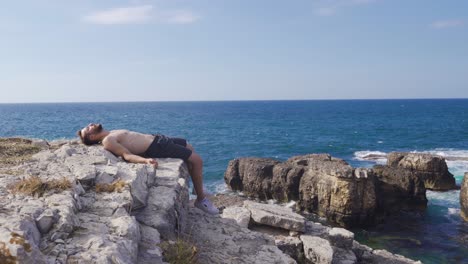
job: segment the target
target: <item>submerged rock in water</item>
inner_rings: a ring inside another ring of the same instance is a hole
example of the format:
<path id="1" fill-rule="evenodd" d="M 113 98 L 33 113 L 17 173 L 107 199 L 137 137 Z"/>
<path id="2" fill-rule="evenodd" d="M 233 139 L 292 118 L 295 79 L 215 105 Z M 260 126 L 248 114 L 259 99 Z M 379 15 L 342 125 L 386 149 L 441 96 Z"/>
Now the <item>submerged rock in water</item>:
<path id="1" fill-rule="evenodd" d="M 461 214 L 462 218 L 466 221 L 468 221 L 468 171 L 464 176 L 460 192 L 460 198 L 461 210 Z"/>

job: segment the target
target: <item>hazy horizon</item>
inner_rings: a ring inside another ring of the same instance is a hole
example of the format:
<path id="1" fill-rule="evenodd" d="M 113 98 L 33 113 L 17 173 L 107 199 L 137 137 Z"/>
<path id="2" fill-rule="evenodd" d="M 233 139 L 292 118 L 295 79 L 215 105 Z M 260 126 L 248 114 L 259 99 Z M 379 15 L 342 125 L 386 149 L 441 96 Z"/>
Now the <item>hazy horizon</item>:
<path id="1" fill-rule="evenodd" d="M 102 103 L 161 103 L 196 102 L 201 102 L 199 103 L 208 102 L 261 102 L 284 101 L 377 101 L 381 100 L 383 101 L 402 100 L 400 101 L 409 100 L 468 100 L 468 96 L 467 98 L 459 97 L 461 98 L 344 98 L 322 99 L 252 99 L 234 100 L 229 99 L 219 100 L 180 100 L 164 101 L 162 100 L 158 101 L 154 100 L 142 101 L 75 101 L 53 102 L 0 102 L 0 104 L 71 104 Z"/>

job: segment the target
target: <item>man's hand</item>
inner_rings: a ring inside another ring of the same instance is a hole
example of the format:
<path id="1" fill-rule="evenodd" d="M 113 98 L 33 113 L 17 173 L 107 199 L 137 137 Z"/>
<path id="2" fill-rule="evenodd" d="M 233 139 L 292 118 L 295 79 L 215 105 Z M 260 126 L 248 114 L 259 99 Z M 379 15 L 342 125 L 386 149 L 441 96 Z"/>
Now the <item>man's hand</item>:
<path id="1" fill-rule="evenodd" d="M 158 166 L 158 161 L 157 163 L 156 159 L 151 158 L 147 158 L 146 160 L 146 164 L 154 165 L 152 166 L 155 168 L 159 167 Z"/>

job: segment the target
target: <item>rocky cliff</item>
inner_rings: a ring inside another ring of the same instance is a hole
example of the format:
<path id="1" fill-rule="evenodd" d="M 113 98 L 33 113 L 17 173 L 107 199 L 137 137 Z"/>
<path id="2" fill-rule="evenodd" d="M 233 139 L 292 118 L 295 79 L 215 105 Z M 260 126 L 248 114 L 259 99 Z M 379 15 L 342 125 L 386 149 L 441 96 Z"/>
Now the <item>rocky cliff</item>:
<path id="1" fill-rule="evenodd" d="M 233 230 L 252 230 L 263 235 L 262 238 L 267 240 L 294 260 L 282 259 L 271 260 L 271 263 L 317 263 L 321 264 L 362 263 L 396 264 L 413 263 L 421 263 L 406 258 L 400 255 L 396 255 L 384 250 L 374 250 L 354 240 L 354 234 L 346 229 L 329 227 L 308 220 L 296 213 L 290 208 L 278 205 L 259 203 L 233 196 L 216 196 L 215 203 L 226 206 L 221 218 L 210 218 L 210 221 L 199 221 L 196 226 L 202 230 L 211 230 L 207 232 L 197 232 L 196 237 L 199 241 L 212 241 L 203 243 L 207 249 L 200 254 L 205 263 L 258 263 L 241 257 L 244 252 L 248 252 L 259 246 L 240 243 L 233 243 L 225 236 L 237 238 L 241 237 Z M 228 256 L 222 252 L 240 252 L 238 259 L 226 261 Z M 259 253 L 265 252 L 265 245 Z M 270 253 L 277 250 L 270 249 Z M 219 239 L 210 239 L 215 236 Z"/>
<path id="2" fill-rule="evenodd" d="M 394 168 L 399 168 L 410 171 L 414 175 L 424 181 L 426 189 L 441 191 L 456 189 L 455 177 L 449 172 L 445 159 L 441 157 L 434 155 L 418 153 L 409 153 L 393 152 L 388 154 L 387 159 L 387 166 Z"/>
<path id="3" fill-rule="evenodd" d="M 461 214 L 462 218 L 466 221 L 468 221 L 468 171 L 464 176 L 460 192 L 460 198 L 461 210 Z"/>
<path id="4" fill-rule="evenodd" d="M 165 263 L 165 250 L 180 254 L 178 241 L 187 240 L 199 241 L 195 237 L 211 235 L 200 240 L 218 247 L 220 242 L 239 245 L 239 251 L 227 251 L 205 263 L 294 263 L 293 259 L 279 250 L 271 238 L 249 230 L 215 216 L 207 215 L 189 204 L 188 173 L 186 165 L 180 159 L 160 159 L 157 170 L 148 165 L 126 163 L 98 146 L 86 147 L 74 141 L 33 141 L 25 139 L 8 139 L 9 147 L 0 141 L 1 154 L 0 159 L 0 263 Z M 213 251 L 209 248 L 202 248 L 199 244 L 200 249 L 190 253 L 194 255 L 200 250 Z M 228 229 L 235 237 L 226 234 Z M 205 225 L 211 221 L 215 225 Z"/>
<path id="5" fill-rule="evenodd" d="M 179 250 L 179 239 L 190 241 L 189 254 L 191 263 L 401 263 L 418 263 L 384 250 L 374 250 L 353 240 L 354 234 L 344 229 L 328 227 L 309 221 L 285 207 L 258 203 L 236 196 L 214 196 L 217 205 L 226 207 L 221 216 L 208 215 L 191 205 L 188 193 L 188 174 L 186 165 L 179 159 L 160 159 L 157 170 L 148 165 L 131 164 L 124 162 L 98 146 L 86 147 L 74 141 L 56 141 L 52 142 L 10 139 L 13 143 L 13 153 L 0 141 L 0 263 L 166 263 L 168 246 Z M 277 170 L 290 172 L 291 178 L 276 179 L 294 188 L 300 183 L 294 176 L 299 169 L 291 164 L 305 162 L 296 158 L 290 162 L 291 167 L 278 167 Z M 346 165 L 342 164 L 343 171 L 348 171 Z"/>
<path id="6" fill-rule="evenodd" d="M 16 261 L 22 263 L 162 263 L 162 253 L 157 245 L 161 239 L 173 239 L 185 227 L 187 215 L 188 197 L 187 179 L 188 175 L 186 167 L 181 160 L 169 159 L 163 160 L 157 170 L 147 165 L 130 164 L 122 161 L 100 147 L 87 147 L 70 142 L 60 142 L 50 145 L 46 142 L 35 142 L 44 149 L 27 162 L 0 172 L 0 189 L 1 197 L 0 228 L 1 254 L 12 263 Z M 55 182 L 63 182 L 61 188 L 53 188 Z"/>
<path id="7" fill-rule="evenodd" d="M 427 204 L 424 182 L 420 175 L 399 167 L 377 166 L 373 169 L 353 168 L 343 160 L 332 157 L 327 154 L 310 154 L 302 156 L 293 157 L 284 162 L 280 162 L 272 159 L 244 158 L 235 159 L 230 162 L 225 174 L 225 181 L 234 191 L 242 191 L 246 196 L 262 199 L 275 199 L 281 201 L 297 201 L 299 210 L 312 212 L 324 217 L 328 220 L 345 227 L 365 226 L 374 224 L 387 214 L 396 212 L 400 210 L 418 210 L 425 209 Z"/>

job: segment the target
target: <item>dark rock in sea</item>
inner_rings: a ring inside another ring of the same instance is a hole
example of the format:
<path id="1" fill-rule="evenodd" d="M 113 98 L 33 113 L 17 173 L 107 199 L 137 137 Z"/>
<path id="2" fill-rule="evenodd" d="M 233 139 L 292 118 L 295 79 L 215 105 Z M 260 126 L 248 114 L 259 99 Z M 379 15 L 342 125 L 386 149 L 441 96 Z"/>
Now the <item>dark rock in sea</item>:
<path id="1" fill-rule="evenodd" d="M 441 191 L 456 189 L 455 178 L 449 171 L 446 163 L 443 157 L 428 154 L 416 153 L 411 153 L 393 152 L 388 155 L 387 165 L 391 167 L 397 167 L 409 170 L 414 174 L 423 179 L 426 189 Z"/>
<path id="2" fill-rule="evenodd" d="M 374 177 L 366 172 L 367 170 L 353 168 L 343 160 L 334 158 L 328 155 L 318 154 L 320 155 L 309 155 L 291 158 L 285 163 L 300 164 L 304 164 L 298 166 L 305 166 L 304 171 L 299 184 L 299 198 L 298 205 L 301 210 L 313 212 L 328 219 L 333 222 L 345 227 L 367 225 L 372 224 L 374 220 L 377 203 L 375 189 Z"/>
<path id="3" fill-rule="evenodd" d="M 418 175 L 413 173 L 409 170 L 400 168 L 381 165 L 378 165 L 373 167 L 372 171 L 376 177 L 377 180 L 376 189 L 378 200 L 378 208 L 384 210 L 388 213 L 397 212 L 401 210 L 412 210 L 417 209 L 424 210 L 427 206 L 426 189 L 423 181 Z"/>
<path id="4" fill-rule="evenodd" d="M 468 221 L 468 172 L 466 173 L 465 173 L 461 188 L 460 193 L 461 213 L 462 218 L 466 221 Z"/>
<path id="5" fill-rule="evenodd" d="M 344 227 L 352 227 L 373 225 L 379 222 L 387 215 L 396 213 L 402 210 L 409 211 L 419 211 L 427 208 L 426 189 L 445 190 L 455 188 L 455 181 L 443 158 L 426 154 L 408 153 L 399 153 L 395 152 L 388 155 L 388 165 L 376 165 L 373 169 L 354 168 L 343 160 L 332 157 L 328 154 L 311 154 L 293 157 L 284 162 L 265 158 L 238 158 L 230 162 L 225 174 L 225 182 L 235 191 L 242 191 L 246 196 L 263 200 L 274 199 L 284 202 L 293 200 L 297 202 L 297 209 L 306 212 L 311 212 L 325 218 L 329 221 Z"/>
<path id="6" fill-rule="evenodd" d="M 230 161 L 225 176 L 226 183 L 234 190 L 243 191 L 247 196 L 262 199 L 274 199 L 282 201 L 293 200 L 297 200 L 298 196 L 299 182 L 304 170 L 300 167 L 270 159 L 262 158 L 242 158 Z"/>

